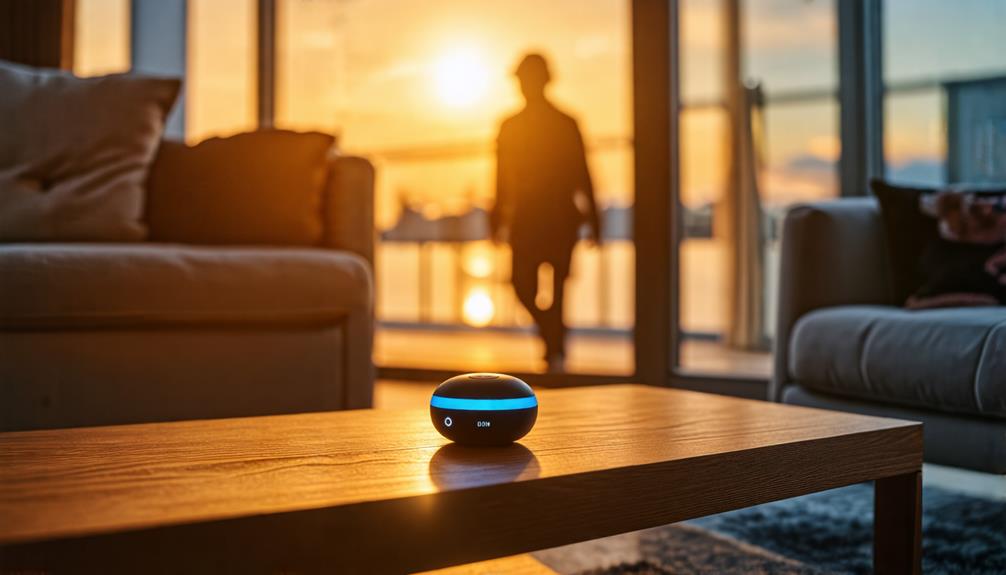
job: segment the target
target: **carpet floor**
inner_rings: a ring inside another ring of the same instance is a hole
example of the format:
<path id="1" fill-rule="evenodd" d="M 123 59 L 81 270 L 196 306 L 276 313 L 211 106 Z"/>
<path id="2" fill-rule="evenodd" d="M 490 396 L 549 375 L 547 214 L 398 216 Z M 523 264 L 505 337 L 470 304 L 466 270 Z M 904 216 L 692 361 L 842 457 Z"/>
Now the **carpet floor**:
<path id="1" fill-rule="evenodd" d="M 867 483 L 686 522 L 539 552 L 534 556 L 559 573 L 600 575 L 633 574 L 672 574 L 679 575 L 724 573 L 776 574 L 780 575 L 867 574 L 872 572 L 872 539 L 873 487 Z M 1006 503 L 928 486 L 923 490 L 923 573 L 930 575 L 972 574 L 977 575 L 1006 574 Z"/>

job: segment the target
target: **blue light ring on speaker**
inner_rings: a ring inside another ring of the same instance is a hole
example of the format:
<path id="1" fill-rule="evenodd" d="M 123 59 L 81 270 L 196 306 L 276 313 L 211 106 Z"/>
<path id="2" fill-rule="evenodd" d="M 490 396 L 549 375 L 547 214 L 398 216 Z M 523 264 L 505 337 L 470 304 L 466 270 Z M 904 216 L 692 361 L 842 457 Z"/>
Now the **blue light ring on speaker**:
<path id="1" fill-rule="evenodd" d="M 477 446 L 500 446 L 509 444 L 525 436 L 532 428 L 537 418 L 538 402 L 531 387 L 516 377 L 500 374 L 479 373 L 458 375 L 441 383 L 433 393 L 430 402 L 430 418 L 436 430 L 446 438 L 464 445 Z"/>
<path id="2" fill-rule="evenodd" d="M 430 403 L 431 407 L 461 411 L 509 411 L 534 408 L 538 406 L 537 398 L 533 396 L 514 398 L 458 398 L 433 395 Z"/>

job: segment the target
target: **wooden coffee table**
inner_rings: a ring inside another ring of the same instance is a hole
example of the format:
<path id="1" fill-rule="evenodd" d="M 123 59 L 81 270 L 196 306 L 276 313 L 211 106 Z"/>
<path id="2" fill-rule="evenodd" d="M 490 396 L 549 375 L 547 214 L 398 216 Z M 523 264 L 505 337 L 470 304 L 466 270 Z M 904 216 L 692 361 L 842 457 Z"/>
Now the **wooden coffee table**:
<path id="1" fill-rule="evenodd" d="M 541 391 L 539 423 L 520 444 L 500 449 L 467 449 L 446 443 L 433 429 L 425 410 L 372 410 L 0 434 L 0 571 L 35 570 L 162 571 L 409 572 L 479 561 L 647 528 L 870 480 L 876 481 L 875 564 L 877 573 L 918 573 L 920 566 L 920 479 L 923 431 L 920 424 L 643 386 L 614 386 Z"/>

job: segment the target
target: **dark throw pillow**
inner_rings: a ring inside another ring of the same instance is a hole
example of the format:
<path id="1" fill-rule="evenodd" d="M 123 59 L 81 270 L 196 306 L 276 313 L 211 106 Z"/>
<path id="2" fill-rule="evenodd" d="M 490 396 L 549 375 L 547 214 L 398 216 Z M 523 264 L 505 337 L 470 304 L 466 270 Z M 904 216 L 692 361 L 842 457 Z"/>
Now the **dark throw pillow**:
<path id="1" fill-rule="evenodd" d="M 890 269 L 896 298 L 912 308 L 1006 304 L 1006 189 L 982 188 L 955 186 L 941 189 L 895 186 L 880 180 L 873 180 L 871 186 L 879 202 L 884 223 Z"/>
<path id="2" fill-rule="evenodd" d="M 938 225 L 937 220 L 919 210 L 921 195 L 935 191 L 927 188 L 895 186 L 879 179 L 871 180 L 871 187 L 878 200 L 884 225 L 889 268 L 891 273 L 895 301 L 904 302 L 925 282 L 925 276 L 920 265 L 921 258 L 928 245 L 938 237 Z"/>
<path id="3" fill-rule="evenodd" d="M 332 136 L 319 133 L 301 133 L 278 130 L 266 130 L 207 140 L 190 147 L 178 142 L 164 141 L 160 147 L 148 181 L 147 220 L 151 239 L 157 241 L 209 244 L 314 245 L 322 240 L 321 204 L 329 151 L 335 141 Z"/>
<path id="4" fill-rule="evenodd" d="M 138 241 L 146 234 L 142 220 L 144 200 L 143 185 L 163 131 L 164 122 L 180 88 L 179 80 L 119 74 L 92 78 L 77 78 L 68 72 L 28 67 L 0 61 L 0 241 Z"/>

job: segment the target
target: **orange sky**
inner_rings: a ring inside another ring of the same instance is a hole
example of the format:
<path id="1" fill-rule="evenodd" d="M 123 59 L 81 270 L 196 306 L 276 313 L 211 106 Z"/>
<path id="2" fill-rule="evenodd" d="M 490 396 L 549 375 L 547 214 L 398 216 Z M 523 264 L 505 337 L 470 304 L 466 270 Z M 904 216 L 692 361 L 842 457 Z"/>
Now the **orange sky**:
<path id="1" fill-rule="evenodd" d="M 526 49 L 542 50 L 551 58 L 556 78 L 552 93 L 560 104 L 579 118 L 587 141 L 610 136 L 629 137 L 631 131 L 630 26 L 627 0 L 594 0 L 587 5 L 581 0 L 510 0 L 506 2 L 459 0 L 281 0 L 278 5 L 277 125 L 294 129 L 318 129 L 339 134 L 343 148 L 371 155 L 382 170 L 380 201 L 384 222 L 394 217 L 398 196 L 448 205 L 491 196 L 491 158 L 484 155 L 422 164 L 384 161 L 381 151 L 458 142 L 490 143 L 500 118 L 520 104 L 509 71 Z M 189 68 L 187 82 L 187 137 L 190 141 L 251 129 L 255 126 L 255 0 L 189 0 Z M 834 0 L 763 0 L 745 3 L 746 75 L 760 78 L 767 92 L 836 85 Z M 826 164 L 837 159 L 837 105 L 821 102 L 770 108 L 766 118 L 768 145 L 765 197 L 783 201 L 834 193 L 833 172 L 792 170 L 791 163 L 806 157 Z M 686 0 L 682 16 L 682 88 L 685 101 L 715 100 L 722 89 L 722 38 L 718 0 Z M 85 75 L 128 68 L 128 0 L 78 0 L 77 71 Z M 687 112 L 682 124 L 683 200 L 690 205 L 715 200 L 723 183 L 722 135 L 726 126 L 722 112 L 712 109 Z M 886 147 L 892 165 L 920 158 L 937 159 L 943 155 L 942 99 L 925 94 L 888 100 Z M 631 201 L 631 148 L 591 154 L 591 167 L 603 200 L 623 204 Z M 889 32 L 903 45 L 909 41 L 907 21 L 915 17 L 907 0 L 887 0 L 887 10 L 896 16 Z M 988 0 L 964 0 L 958 10 L 980 26 L 979 14 L 997 10 Z M 988 31 L 964 42 L 984 67 L 987 46 L 999 46 Z M 898 52 L 888 56 L 895 76 L 919 69 L 910 56 Z M 947 48 L 928 57 L 932 66 L 952 71 L 955 61 Z M 924 31 L 930 23 L 923 19 L 914 28 Z"/>

